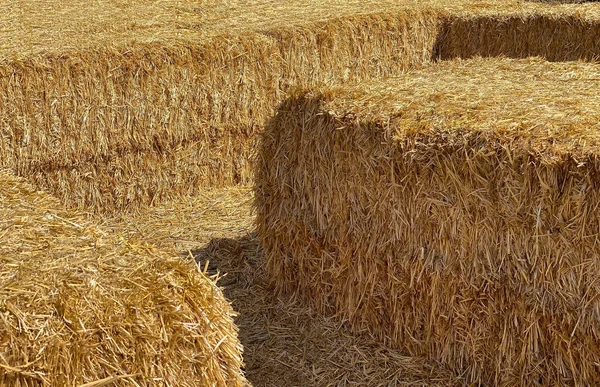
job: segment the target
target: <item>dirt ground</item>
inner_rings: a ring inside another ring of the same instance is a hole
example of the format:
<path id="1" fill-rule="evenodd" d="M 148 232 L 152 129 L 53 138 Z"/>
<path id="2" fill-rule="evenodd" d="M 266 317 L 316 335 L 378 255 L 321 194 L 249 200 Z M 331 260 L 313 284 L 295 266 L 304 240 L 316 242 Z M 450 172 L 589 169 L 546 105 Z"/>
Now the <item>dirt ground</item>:
<path id="1" fill-rule="evenodd" d="M 248 377 L 255 387 L 284 386 L 464 386 L 464 381 L 441 366 L 426 359 L 404 356 L 402 352 L 389 349 L 365 337 L 357 337 L 347 332 L 341 323 L 332 318 L 321 317 L 292 299 L 275 298 L 271 293 L 261 264 L 262 260 L 261 249 L 254 230 L 252 208 L 252 191 L 248 188 L 228 188 L 210 191 L 196 198 L 162 205 L 139 214 L 104 220 L 106 225 L 124 236 L 141 239 L 177 253 L 189 259 L 194 259 L 211 273 L 221 273 L 219 283 L 239 314 L 236 321 L 240 329 L 239 335 L 245 351 L 245 369 Z"/>

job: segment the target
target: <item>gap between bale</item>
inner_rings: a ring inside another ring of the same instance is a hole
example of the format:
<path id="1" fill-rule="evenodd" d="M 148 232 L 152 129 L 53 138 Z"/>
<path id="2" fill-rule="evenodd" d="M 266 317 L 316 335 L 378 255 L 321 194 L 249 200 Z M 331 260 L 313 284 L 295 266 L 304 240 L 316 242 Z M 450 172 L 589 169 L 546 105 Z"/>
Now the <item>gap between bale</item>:
<path id="1" fill-rule="evenodd" d="M 244 348 L 245 375 L 255 387 L 280 387 L 283 381 L 294 387 L 336 387 L 436 386 L 463 386 L 465 381 L 436 362 L 422 357 L 411 357 L 400 351 L 389 348 L 368 337 L 354 335 L 335 319 L 322 317 L 313 309 L 307 308 L 297 301 L 279 297 L 270 289 L 268 275 L 264 269 L 264 258 L 254 227 L 253 195 L 251 187 L 237 187 L 208 190 L 195 197 L 165 202 L 139 214 L 127 214 L 103 221 L 103 229 L 117 230 L 129 238 L 147 241 L 162 250 L 188 257 L 190 251 L 203 269 L 208 262 L 209 273 L 225 273 L 218 283 L 238 314 L 235 321 L 240 330 L 239 338 Z"/>
<path id="2" fill-rule="evenodd" d="M 518 12 L 500 17 L 496 15 L 473 15 L 448 19 L 442 26 L 436 45 L 438 60 L 447 60 L 455 58 L 486 57 L 508 57 L 513 58 L 542 57 L 550 61 L 575 61 L 580 60 L 596 62 L 600 57 L 600 24 L 597 19 L 583 17 L 576 14 L 557 13 L 543 14 L 522 14 Z"/>

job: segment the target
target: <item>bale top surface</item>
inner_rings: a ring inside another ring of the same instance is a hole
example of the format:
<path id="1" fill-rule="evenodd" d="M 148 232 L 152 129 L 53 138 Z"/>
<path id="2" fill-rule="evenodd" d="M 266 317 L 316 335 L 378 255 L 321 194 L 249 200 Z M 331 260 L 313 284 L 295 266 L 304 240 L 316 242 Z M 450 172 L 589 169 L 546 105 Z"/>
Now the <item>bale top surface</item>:
<path id="1" fill-rule="evenodd" d="M 324 109 L 341 118 L 376 123 L 393 130 L 397 139 L 419 134 L 438 136 L 445 142 L 464 136 L 477 135 L 526 148 L 534 154 L 543 155 L 549 160 L 567 154 L 581 157 L 600 154 L 600 69 L 599 65 L 573 62 L 553 63 L 534 58 L 521 60 L 476 58 L 471 60 L 455 60 L 439 63 L 422 70 L 413 71 L 399 77 L 362 83 L 354 86 L 331 89 L 318 96 L 323 99 Z"/>
<path id="2" fill-rule="evenodd" d="M 127 48 L 134 43 L 197 43 L 212 36 L 249 31 L 268 31 L 277 28 L 329 20 L 335 18 L 376 13 L 387 13 L 410 9 L 434 8 L 444 12 L 467 15 L 517 15 L 525 17 L 535 13 L 551 15 L 573 15 L 579 18 L 600 20 L 600 7 L 594 4 L 582 4 L 551 5 L 515 0 L 508 1 L 494 0 L 463 0 L 448 2 L 437 0 L 418 1 L 414 0 L 296 0 L 289 2 L 266 0 L 252 0 L 150 1 L 100 0 L 96 1 L 74 0 L 63 1 L 53 0 L 25 1 L 0 0 L 0 58 L 23 58 L 33 54 L 48 53 L 64 53 L 82 49 Z"/>
<path id="3" fill-rule="evenodd" d="M 160 251 L 142 242 L 134 242 L 97 227 L 84 216 L 62 210 L 56 199 L 36 190 L 8 173 L 0 169 L 0 384 L 22 386 L 128 385 L 203 386 L 238 386 L 247 385 L 242 373 L 241 348 L 232 319 L 233 310 L 213 281 L 198 270 L 194 263 Z"/>

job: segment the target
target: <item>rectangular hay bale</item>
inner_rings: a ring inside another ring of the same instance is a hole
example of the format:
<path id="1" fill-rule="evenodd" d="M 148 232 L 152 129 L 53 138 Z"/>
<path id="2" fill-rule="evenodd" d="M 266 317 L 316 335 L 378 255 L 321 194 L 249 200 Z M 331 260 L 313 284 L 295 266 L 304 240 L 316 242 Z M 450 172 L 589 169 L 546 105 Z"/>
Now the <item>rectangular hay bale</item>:
<path id="1" fill-rule="evenodd" d="M 233 321 L 235 314 L 230 304 L 212 278 L 201 272 L 194 262 L 157 249 L 143 241 L 127 239 L 95 224 L 86 215 L 63 209 L 58 200 L 40 191 L 5 170 L 0 169 L 0 335 L 0 386 L 158 386 L 244 387 L 249 385 L 243 373 L 242 347 L 238 338 L 238 330 Z"/>
<path id="2" fill-rule="evenodd" d="M 280 293 L 293 293 L 323 313 L 339 315 L 353 331 L 367 334 L 416 356 L 429 356 L 448 365 L 471 381 L 497 385 L 592 385 L 600 382 L 600 126 L 600 69 L 596 64 L 546 62 L 536 58 L 524 60 L 480 59 L 447 61 L 395 78 L 345 87 L 298 93 L 284 102 L 263 133 L 256 177 L 257 225 L 274 288 Z"/>

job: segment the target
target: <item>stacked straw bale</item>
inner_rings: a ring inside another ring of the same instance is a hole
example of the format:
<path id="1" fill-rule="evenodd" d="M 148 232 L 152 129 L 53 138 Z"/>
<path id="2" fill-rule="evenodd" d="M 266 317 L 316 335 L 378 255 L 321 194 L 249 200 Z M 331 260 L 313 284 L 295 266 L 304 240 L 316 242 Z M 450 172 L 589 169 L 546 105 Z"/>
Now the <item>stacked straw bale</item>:
<path id="1" fill-rule="evenodd" d="M 477 55 L 540 55 L 556 60 L 597 58 L 600 12 L 591 6 L 552 6 L 516 1 L 456 1 L 451 4 L 437 0 L 340 0 L 283 2 L 229 0 L 132 3 L 126 0 L 15 2 L 0 0 L 0 97 L 0 167 L 9 168 L 68 203 L 93 211 L 113 212 L 127 210 L 179 196 L 193 195 L 205 187 L 248 183 L 252 178 L 252 156 L 256 148 L 256 136 L 290 87 L 334 84 L 395 74 L 430 63 L 434 59 Z"/>
<path id="2" fill-rule="evenodd" d="M 321 312 L 339 316 L 356 332 L 365 333 L 416 356 L 429 356 L 444 363 L 471 381 L 497 385 L 595 385 L 600 383 L 600 216 L 596 208 L 600 205 L 600 68 L 593 64 L 481 58 L 449 61 L 393 79 L 296 94 L 281 105 L 278 113 L 265 130 L 258 163 L 256 190 L 257 225 L 273 285 L 279 293 L 294 293 Z"/>
<path id="3" fill-rule="evenodd" d="M 0 166 L 11 168 L 65 201 L 93 210 L 108 211 L 127 209 L 181 195 L 191 195 L 208 186 L 224 186 L 251 182 L 251 155 L 256 147 L 256 136 L 290 86 L 340 82 L 394 74 L 430 62 L 440 17 L 428 10 L 406 11 L 398 14 L 358 16 L 265 30 L 261 33 L 247 32 L 210 37 L 193 44 L 178 41 L 139 43 L 131 47 L 88 49 L 66 55 L 53 53 L 0 63 Z"/>
<path id="4" fill-rule="evenodd" d="M 241 347 L 237 338 L 237 329 L 233 323 L 231 307 L 211 278 L 206 277 L 193 263 L 164 255 L 152 247 L 120 238 L 88 223 L 85 217 L 60 210 L 56 201 L 0 169 L 0 386 L 84 386 L 117 385 L 156 386 L 247 386 L 242 370 Z"/>

